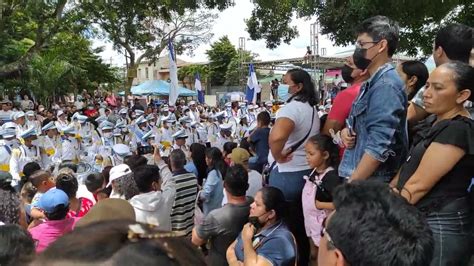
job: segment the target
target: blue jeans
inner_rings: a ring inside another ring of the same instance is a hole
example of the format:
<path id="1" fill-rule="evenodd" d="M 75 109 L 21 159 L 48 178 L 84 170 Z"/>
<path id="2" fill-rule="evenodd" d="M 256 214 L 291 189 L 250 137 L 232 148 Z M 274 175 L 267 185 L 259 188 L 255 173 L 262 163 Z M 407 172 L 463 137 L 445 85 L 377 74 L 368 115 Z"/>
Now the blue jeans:
<path id="1" fill-rule="evenodd" d="M 304 175 L 308 175 L 311 173 L 311 169 L 301 171 L 293 172 L 279 172 L 276 165 L 272 170 L 270 174 L 269 183 L 270 186 L 275 187 L 281 190 L 285 197 L 286 201 L 301 201 L 301 196 L 303 188 L 305 184 L 305 180 L 303 178 Z"/>
<path id="2" fill-rule="evenodd" d="M 279 172 L 278 167 L 274 167 L 270 173 L 269 184 L 271 186 L 280 189 L 283 193 L 287 202 L 286 205 L 287 214 L 285 219 L 284 219 L 295 238 L 298 250 L 298 265 L 308 265 L 310 254 L 309 240 L 306 234 L 304 223 L 304 217 L 302 207 L 302 191 L 306 181 L 304 180 L 303 176 L 311 174 L 311 169 L 294 172 Z"/>
<path id="3" fill-rule="evenodd" d="M 432 231 L 435 245 L 431 266 L 441 266 L 452 265 L 461 266 L 468 265 L 471 255 L 471 229 L 472 231 L 471 211 L 468 205 L 466 198 L 462 198 L 453 201 L 439 211 L 431 213 L 427 216 L 427 221 Z"/>

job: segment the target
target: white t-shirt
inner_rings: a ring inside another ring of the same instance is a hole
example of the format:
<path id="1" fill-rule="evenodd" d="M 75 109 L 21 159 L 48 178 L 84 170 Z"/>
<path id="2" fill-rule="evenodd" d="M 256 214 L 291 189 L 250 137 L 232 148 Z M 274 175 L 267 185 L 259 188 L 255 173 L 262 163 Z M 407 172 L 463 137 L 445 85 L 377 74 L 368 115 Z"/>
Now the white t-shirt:
<path id="1" fill-rule="evenodd" d="M 258 193 L 256 192 L 262 188 L 262 176 L 259 172 L 254 170 L 250 170 L 248 173 L 248 179 L 249 187 L 245 195 L 254 198 L 255 198 L 255 194 Z"/>
<path id="2" fill-rule="evenodd" d="M 311 131 L 308 138 L 317 134 L 320 132 L 320 120 L 316 108 L 312 108 L 308 103 L 304 103 L 299 101 L 294 100 L 279 109 L 276 114 L 276 119 L 283 118 L 287 118 L 293 121 L 295 125 L 293 132 L 290 135 L 284 147 L 285 150 L 296 144 L 304 138 L 311 129 Z M 276 165 L 278 166 L 279 172 L 288 172 L 301 171 L 310 169 L 309 165 L 307 164 L 305 156 L 304 143 L 299 146 L 297 150 L 293 152 L 293 157 L 291 161 L 282 164 L 278 163 Z M 270 151 L 268 158 L 269 163 L 273 163 L 274 159 Z M 314 117 L 312 129 L 311 128 L 312 114 Z"/>

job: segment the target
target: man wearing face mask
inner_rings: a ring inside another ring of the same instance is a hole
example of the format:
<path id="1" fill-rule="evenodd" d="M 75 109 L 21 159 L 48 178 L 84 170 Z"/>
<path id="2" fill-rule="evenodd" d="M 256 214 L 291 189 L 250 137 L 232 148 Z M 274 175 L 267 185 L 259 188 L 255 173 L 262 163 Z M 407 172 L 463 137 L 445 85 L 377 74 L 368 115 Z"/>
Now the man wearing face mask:
<path id="1" fill-rule="evenodd" d="M 27 128 L 33 128 L 38 132 L 40 132 L 41 128 L 39 121 L 37 121 L 36 116 L 34 112 L 35 111 L 29 111 L 25 113 L 27 119 L 26 120 L 26 124 Z"/>
<path id="2" fill-rule="evenodd" d="M 132 154 L 130 150 L 129 146 L 128 146 L 124 144 L 115 144 L 112 148 L 112 154 L 111 156 L 107 156 L 103 163 L 103 168 L 108 167 L 106 166 L 111 166 L 113 167 L 124 163 L 124 158 Z"/>
<path id="3" fill-rule="evenodd" d="M 61 154 L 61 160 L 62 162 L 67 161 L 72 161 L 73 163 L 77 163 L 80 161 L 81 147 L 80 143 L 77 138 L 77 132 L 74 126 L 75 125 L 71 125 L 67 127 L 62 129 L 63 136 L 63 140 Z"/>
<path id="4" fill-rule="evenodd" d="M 407 96 L 404 90 L 404 86 L 395 69 L 390 63 L 391 58 L 395 51 L 398 44 L 399 31 L 397 23 L 384 16 L 376 16 L 363 21 L 357 29 L 358 36 L 356 43 L 356 49 L 353 55 L 354 65 L 361 70 L 367 70 L 370 77 L 362 86 L 359 94 L 354 102 L 346 124 L 346 128 L 342 130 L 341 136 L 346 148 L 339 169 L 339 175 L 350 180 L 362 180 L 373 178 L 387 183 L 397 172 L 407 153 L 408 147 L 407 124 L 406 118 L 407 110 Z"/>
<path id="5" fill-rule="evenodd" d="M 56 162 L 59 162 L 61 159 L 62 144 L 55 125 L 53 121 L 51 121 L 42 128 L 42 132 L 44 132 L 44 136 L 40 136 L 40 145 L 45 151 L 47 158 L 46 163 L 45 161 L 46 166 L 49 166 Z"/>
<path id="6" fill-rule="evenodd" d="M 17 139 L 16 138 L 16 132 L 14 128 L 5 128 L 1 130 L 0 131 L 0 135 L 2 136 L 3 140 L 1 144 L 0 145 L 0 171 L 9 172 L 10 170 L 10 160 L 12 152 L 14 149 L 18 148 L 19 144 Z"/>
<path id="7" fill-rule="evenodd" d="M 160 129 L 159 128 L 159 133 L 157 138 L 157 142 L 158 142 L 166 148 L 170 148 L 173 142 L 173 136 L 174 132 L 170 127 L 170 123 L 169 118 L 167 115 L 166 117 L 162 117 L 162 125 Z"/>
<path id="8" fill-rule="evenodd" d="M 19 147 L 13 150 L 11 155 L 10 162 L 10 173 L 13 177 L 12 186 L 14 187 L 20 185 L 21 178 L 23 175 L 23 168 L 27 163 L 31 162 L 35 162 L 39 164 L 42 169 L 44 166 L 43 162 L 45 157 L 45 151 L 38 146 L 38 141 L 37 132 L 33 128 L 21 133 L 20 137 L 22 138 L 23 142 Z"/>
<path id="9" fill-rule="evenodd" d="M 135 120 L 134 124 L 131 129 L 132 137 L 131 142 L 131 146 L 133 151 L 136 151 L 137 147 L 142 145 L 146 145 L 147 144 L 143 142 L 142 138 L 148 131 L 149 133 L 149 129 L 147 125 L 147 121 L 145 117 L 144 116 L 140 116 Z"/>
<path id="10" fill-rule="evenodd" d="M 112 154 L 112 146 L 116 144 L 115 141 L 113 134 L 114 124 L 108 121 L 103 121 L 99 126 L 100 129 L 102 133 L 101 142 L 101 144 L 98 150 L 99 155 L 102 156 L 111 156 Z"/>
<path id="11" fill-rule="evenodd" d="M 250 197 L 246 197 L 246 192 L 248 188 L 248 174 L 245 168 L 241 165 L 236 165 L 228 168 L 224 181 L 224 190 L 227 197 L 227 204 L 221 208 L 211 211 L 205 218 L 202 224 L 195 226 L 192 232 L 192 243 L 197 246 L 205 245 L 209 240 L 211 245 L 208 260 L 208 265 L 227 265 L 226 254 L 227 249 L 239 234 L 243 226 L 247 223 L 250 209 L 250 205 L 254 200 Z"/>
<path id="12" fill-rule="evenodd" d="M 25 113 L 21 111 L 17 112 L 14 112 L 11 117 L 14 122 L 16 125 L 17 138 L 19 138 L 22 133 L 28 130 L 28 128 L 26 122 Z"/>
<path id="13" fill-rule="evenodd" d="M 179 119 L 179 121 L 181 125 L 181 129 L 184 130 L 184 131 L 187 136 L 191 136 L 186 139 L 186 145 L 189 146 L 193 143 L 194 139 L 192 137 L 192 132 L 193 134 L 191 127 L 192 120 L 188 116 L 184 116 Z"/>
<path id="14" fill-rule="evenodd" d="M 330 128 L 336 133 L 344 128 L 345 122 L 349 115 L 351 108 L 353 102 L 357 96 L 360 90 L 362 83 L 370 77 L 367 71 L 363 71 L 357 68 L 354 63 L 352 56 L 349 56 L 346 60 L 345 64 L 341 70 L 341 75 L 345 82 L 352 85 L 339 93 L 336 97 L 333 104 L 330 112 L 329 112 L 327 120 L 322 131 L 323 134 L 330 135 Z"/>

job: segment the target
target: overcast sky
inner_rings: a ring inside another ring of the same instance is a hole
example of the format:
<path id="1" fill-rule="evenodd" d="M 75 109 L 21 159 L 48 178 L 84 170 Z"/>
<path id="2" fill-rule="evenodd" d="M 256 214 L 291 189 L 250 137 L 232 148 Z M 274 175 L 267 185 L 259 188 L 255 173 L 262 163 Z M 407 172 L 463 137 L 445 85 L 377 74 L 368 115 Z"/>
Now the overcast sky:
<path id="1" fill-rule="evenodd" d="M 313 18 L 309 20 L 294 19 L 292 24 L 298 27 L 299 37 L 293 40 L 290 45 L 284 43 L 274 50 L 267 49 L 264 40 L 253 41 L 251 40 L 246 40 L 246 49 L 259 55 L 258 59 L 263 60 L 268 60 L 301 57 L 306 53 L 306 46 L 310 46 L 310 24 L 314 23 L 317 19 Z M 229 8 L 219 13 L 219 17 L 215 22 L 213 28 L 214 36 L 211 43 L 217 40 L 222 36 L 227 35 L 233 44 L 238 47 L 239 36 L 248 39 L 249 35 L 246 31 L 245 19 L 250 17 L 254 5 L 248 0 L 237 0 L 234 7 Z M 111 43 L 106 43 L 100 40 L 94 40 L 94 46 L 104 46 L 105 50 L 101 55 L 106 62 L 118 66 L 122 66 L 125 62 L 124 57 L 113 50 Z M 194 53 L 194 57 L 190 57 L 184 54 L 177 57 L 181 59 L 190 62 L 203 62 L 208 61 L 205 51 L 210 48 L 210 44 L 201 45 Z M 331 55 L 346 49 L 340 47 L 335 47 L 329 39 L 325 36 L 320 36 L 320 48 L 326 48 L 326 55 Z"/>

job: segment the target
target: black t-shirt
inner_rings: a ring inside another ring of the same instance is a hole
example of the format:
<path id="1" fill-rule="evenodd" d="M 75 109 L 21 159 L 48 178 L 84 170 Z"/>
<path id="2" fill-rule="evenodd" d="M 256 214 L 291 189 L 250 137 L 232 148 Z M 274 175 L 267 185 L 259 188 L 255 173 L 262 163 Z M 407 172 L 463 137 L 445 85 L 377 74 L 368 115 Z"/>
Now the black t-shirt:
<path id="1" fill-rule="evenodd" d="M 344 178 L 341 178 L 338 174 L 337 170 L 331 170 L 326 173 L 322 180 L 321 184 L 317 186 L 316 196 L 316 200 L 320 201 L 321 202 L 332 202 L 333 200 L 332 193 L 333 195 L 334 190 L 336 187 L 344 182 Z M 315 175 L 317 174 L 316 171 L 312 174 Z"/>
<path id="2" fill-rule="evenodd" d="M 456 116 L 455 118 L 438 122 L 437 124 L 433 125 L 434 120 L 427 124 L 427 128 L 420 130 L 414 140 L 414 142 L 406 161 L 402 166 L 398 183 L 397 188 L 401 190 L 410 177 L 415 173 L 427 149 L 432 142 L 453 145 L 464 150 L 466 154 L 457 163 L 446 175 L 441 178 L 438 182 L 416 205 L 421 210 L 428 213 L 439 210 L 447 203 L 455 199 L 467 196 L 467 190 L 471 182 L 471 178 L 474 177 L 474 120 L 461 116 Z M 441 154 L 438 156 L 450 156 L 447 154 Z"/>

